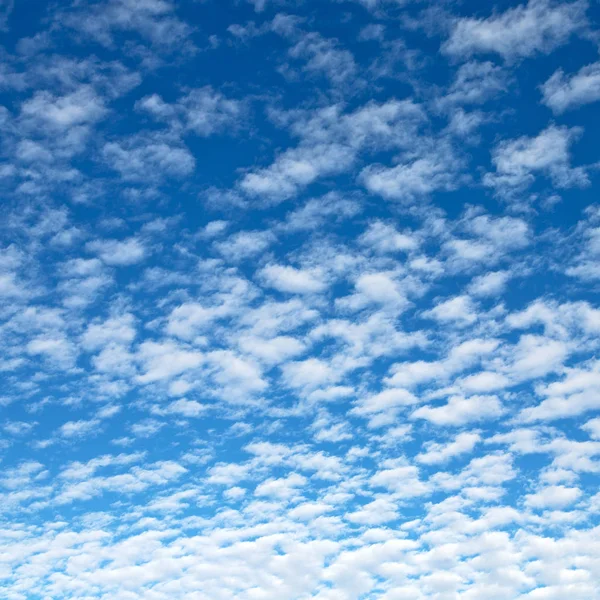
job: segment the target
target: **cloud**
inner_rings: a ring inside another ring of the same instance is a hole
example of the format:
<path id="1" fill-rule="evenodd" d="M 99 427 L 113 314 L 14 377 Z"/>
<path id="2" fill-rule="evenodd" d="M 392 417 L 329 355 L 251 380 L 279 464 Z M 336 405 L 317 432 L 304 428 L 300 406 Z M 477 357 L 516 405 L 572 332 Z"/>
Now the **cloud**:
<path id="1" fill-rule="evenodd" d="M 562 486 L 551 486 L 544 488 L 533 494 L 527 495 L 524 502 L 530 507 L 535 509 L 558 508 L 564 508 L 574 503 L 581 496 L 581 491 L 577 488 L 570 488 Z"/>
<path id="2" fill-rule="evenodd" d="M 597 517 L 600 512 L 600 304 L 600 210 L 594 194 L 598 160 L 592 118 L 594 93 L 596 12 L 579 1 L 514 0 L 498 6 L 378 0 L 315 2 L 173 2 L 169 0 L 75 0 L 46 14 L 45 7 L 0 1 L 0 27 L 7 29 L 0 52 L 0 191 L 0 412 L 0 586 L 3 598 L 202 600 L 334 600 L 599 598 Z"/>
<path id="3" fill-rule="evenodd" d="M 41 356 L 47 358 L 50 362 L 58 368 L 68 370 L 74 366 L 77 356 L 77 350 L 67 338 L 61 335 L 51 336 L 53 335 L 41 335 L 31 340 L 27 345 L 27 353 L 34 356 Z"/>
<path id="4" fill-rule="evenodd" d="M 466 326 L 474 323 L 477 319 L 477 311 L 475 305 L 469 296 L 464 295 L 452 298 L 439 303 L 432 309 L 423 315 L 433 319 L 442 323 L 453 323 L 459 326 Z"/>
<path id="5" fill-rule="evenodd" d="M 333 85 L 342 85 L 355 78 L 357 71 L 357 66 L 351 53 L 347 50 L 339 47 L 335 40 L 325 38 L 314 31 L 303 35 L 301 39 L 289 50 L 289 56 L 293 59 L 299 59 L 305 61 L 303 68 L 305 72 L 313 74 L 323 74 L 330 80 Z"/>
<path id="6" fill-rule="evenodd" d="M 368 229 L 362 234 L 358 241 L 363 245 L 373 248 L 376 251 L 381 253 L 396 252 L 406 252 L 414 250 L 418 247 L 419 242 L 415 237 L 398 232 L 393 225 L 385 223 L 381 221 L 375 221 L 369 225 Z"/>
<path id="7" fill-rule="evenodd" d="M 76 33 L 85 38 L 90 38 L 104 46 L 111 47 L 115 44 L 115 36 L 120 32 L 135 32 L 156 44 L 167 46 L 181 44 L 190 34 L 192 30 L 187 24 L 175 16 L 174 12 L 175 6 L 168 0 L 109 0 L 86 5 L 74 4 L 70 11 L 59 12 L 57 16 L 61 25 L 74 29 Z"/>
<path id="8" fill-rule="evenodd" d="M 471 453 L 477 444 L 482 440 L 478 433 L 461 433 L 451 442 L 447 444 L 431 443 L 427 444 L 425 452 L 417 455 L 416 460 L 421 463 L 428 465 L 438 464 L 447 462 L 453 458 L 467 453 Z"/>
<path id="9" fill-rule="evenodd" d="M 347 171 L 355 162 L 360 151 L 377 143 L 385 147 L 399 147 L 407 143 L 411 134 L 425 118 L 421 109 L 411 101 L 391 101 L 382 104 L 370 103 L 349 114 L 340 114 L 340 107 L 336 105 L 323 109 L 292 122 L 292 129 L 301 139 L 300 144 L 281 153 L 269 167 L 247 173 L 239 184 L 242 191 L 252 196 L 258 196 L 269 202 L 279 202 L 294 196 L 301 190 L 318 179 Z"/>
<path id="10" fill-rule="evenodd" d="M 139 182 L 156 181 L 168 176 L 181 177 L 188 175 L 194 171 L 196 164 L 195 158 L 188 149 L 177 141 L 157 135 L 136 135 L 122 141 L 107 142 L 102 149 L 102 157 L 108 166 L 118 172 L 125 181 Z"/>
<path id="11" fill-rule="evenodd" d="M 503 271 L 496 271 L 481 275 L 474 279 L 470 285 L 469 290 L 471 295 L 487 297 L 485 296 L 498 296 L 503 292 L 507 283 L 510 279 L 510 273 Z"/>
<path id="12" fill-rule="evenodd" d="M 137 378 L 142 383 L 148 383 L 170 379 L 187 371 L 199 367 L 205 360 L 203 354 L 197 351 L 185 349 L 172 342 L 157 343 L 157 342 L 146 341 L 141 344 L 137 353 L 137 358 L 142 365 L 143 373 Z"/>
<path id="13" fill-rule="evenodd" d="M 472 60 L 460 66 L 456 72 L 454 79 L 446 94 L 438 99 L 436 103 L 438 107 L 444 110 L 449 110 L 456 106 L 465 105 L 478 105 L 483 104 L 508 90 L 509 74 L 506 70 L 490 61 L 480 61 Z"/>
<path id="14" fill-rule="evenodd" d="M 205 86 L 191 91 L 173 104 L 166 103 L 158 94 L 144 97 L 135 104 L 137 108 L 148 113 L 157 120 L 168 123 L 171 127 L 196 134 L 201 137 L 208 137 L 218 133 L 229 132 L 238 126 L 244 112 L 244 105 L 241 101 L 229 99 L 209 86 Z"/>
<path id="15" fill-rule="evenodd" d="M 33 97 L 22 104 L 21 109 L 21 116 L 33 125 L 34 121 L 39 127 L 47 126 L 58 131 L 85 124 L 92 123 L 104 117 L 107 112 L 103 104 L 103 99 L 97 95 L 91 86 L 83 86 L 74 92 L 61 97 L 57 97 L 48 92 L 37 92 Z"/>
<path id="16" fill-rule="evenodd" d="M 505 414 L 505 410 L 497 396 L 489 395 L 475 395 L 467 398 L 460 396 L 452 396 L 446 404 L 438 407 L 425 406 L 418 409 L 412 413 L 411 418 L 418 419 L 424 419 L 438 426 L 461 426 L 470 423 L 475 423 L 491 419 L 494 420 Z"/>
<path id="17" fill-rule="evenodd" d="M 541 87 L 544 104 L 550 108 L 556 115 L 586 104 L 600 100 L 600 63 L 595 63 L 583 67 L 574 75 L 567 77 L 562 69 L 557 70 Z"/>
<path id="18" fill-rule="evenodd" d="M 549 0 L 530 0 L 527 4 L 510 8 L 503 13 L 484 18 L 463 17 L 455 20 L 449 39 L 442 46 L 442 52 L 455 57 L 467 57 L 475 54 L 496 53 L 501 55 L 505 60 L 510 61 L 532 56 L 539 53 L 548 53 L 568 41 L 571 36 L 582 29 L 586 24 L 585 12 L 587 5 L 581 1 L 562 3 L 556 3 Z"/>
<path id="19" fill-rule="evenodd" d="M 361 174 L 361 178 L 368 191 L 391 200 L 409 201 L 426 196 L 437 190 L 448 191 L 455 188 L 455 180 L 454 165 L 441 158 L 420 158 L 408 163 L 404 163 L 389 168 L 378 165 L 372 165 L 364 169 Z"/>
<path id="20" fill-rule="evenodd" d="M 214 244 L 219 253 L 225 256 L 230 260 L 238 261 L 264 253 L 275 241 L 275 236 L 270 230 L 264 231 L 245 231 L 234 234 L 225 240 Z"/>
<path id="21" fill-rule="evenodd" d="M 484 184 L 495 188 L 500 192 L 524 189 L 533 183 L 536 174 L 542 174 L 548 177 L 554 186 L 561 188 L 567 188 L 575 186 L 585 186 L 590 183 L 585 167 L 571 167 L 570 147 L 581 133 L 580 129 L 551 125 L 534 137 L 521 137 L 514 140 L 501 142 L 493 151 L 492 160 L 497 172 L 485 174 Z"/>
<path id="22" fill-rule="evenodd" d="M 282 292 L 289 293 L 293 293 L 306 294 L 323 292 L 326 288 L 326 284 L 318 277 L 318 273 L 314 274 L 308 271 L 297 269 L 293 267 L 270 264 L 263 268 L 260 274 L 266 284 Z"/>
<path id="23" fill-rule="evenodd" d="M 97 253 L 103 262 L 111 266 L 127 266 L 141 262 L 146 256 L 146 249 L 140 241 L 134 238 L 130 238 L 125 240 L 95 240 L 90 242 L 86 245 L 86 249 L 91 252 Z"/>
<path id="24" fill-rule="evenodd" d="M 340 197 L 335 191 L 321 198 L 314 198 L 307 201 L 305 205 L 287 214 L 286 224 L 282 224 L 281 228 L 290 231 L 314 230 L 334 222 L 342 222 L 347 219 L 351 218 L 360 213 L 362 209 L 361 204 L 358 200 Z"/>

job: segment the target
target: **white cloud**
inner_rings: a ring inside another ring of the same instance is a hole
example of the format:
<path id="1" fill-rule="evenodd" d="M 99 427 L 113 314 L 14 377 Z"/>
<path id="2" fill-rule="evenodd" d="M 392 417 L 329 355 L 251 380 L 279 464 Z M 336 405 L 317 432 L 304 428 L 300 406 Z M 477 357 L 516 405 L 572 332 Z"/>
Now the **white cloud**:
<path id="1" fill-rule="evenodd" d="M 291 266 L 286 266 L 273 264 L 269 264 L 263 268 L 260 274 L 267 284 L 281 292 L 290 293 L 309 294 L 322 292 L 327 288 L 326 283 L 319 278 L 319 274 L 308 271 L 295 268 Z"/>
<path id="2" fill-rule="evenodd" d="M 285 478 L 273 479 L 266 480 L 256 487 L 254 494 L 257 496 L 272 497 L 282 499 L 286 499 L 290 498 L 298 493 L 298 488 L 304 487 L 307 482 L 306 478 L 296 473 L 293 473 Z"/>
<path id="3" fill-rule="evenodd" d="M 326 38 L 315 32 L 311 32 L 304 35 L 289 51 L 289 56 L 293 59 L 298 59 L 306 61 L 302 69 L 308 73 L 325 75 L 333 85 L 342 85 L 355 77 L 357 70 L 357 66 L 351 53 L 346 49 L 339 47 L 335 40 Z"/>
<path id="4" fill-rule="evenodd" d="M 340 378 L 341 374 L 335 372 L 330 365 L 324 361 L 314 358 L 310 358 L 302 361 L 290 362 L 282 367 L 284 381 L 293 388 L 310 389 L 318 388 L 322 386 L 334 383 Z"/>
<path id="5" fill-rule="evenodd" d="M 66 438 L 83 437 L 92 432 L 98 432 L 99 420 L 90 420 L 70 421 L 64 424 L 59 428 L 58 433 L 60 437 Z"/>
<path id="6" fill-rule="evenodd" d="M 65 336 L 38 336 L 30 341 L 27 345 L 27 352 L 34 357 L 40 355 L 45 357 L 59 368 L 68 369 L 74 366 L 77 356 L 77 352 L 75 347 Z"/>
<path id="7" fill-rule="evenodd" d="M 381 221 L 375 221 L 370 224 L 368 228 L 360 237 L 358 241 L 363 245 L 373 248 L 375 251 L 383 253 L 392 252 L 406 252 L 414 250 L 418 247 L 419 241 L 413 236 L 399 232 L 390 224 L 385 223 Z"/>
<path id="8" fill-rule="evenodd" d="M 410 134 L 415 132 L 424 119 L 422 109 L 410 101 L 390 101 L 382 104 L 370 103 L 349 114 L 340 114 L 340 106 L 334 105 L 317 111 L 292 123 L 292 129 L 301 139 L 300 144 L 281 153 L 269 167 L 246 174 L 240 183 L 240 188 L 247 194 L 260 197 L 269 202 L 279 202 L 294 196 L 302 189 L 320 178 L 345 172 L 354 164 L 360 151 L 367 150 L 377 144 L 383 148 L 392 147 L 402 147 L 409 143 Z"/>
<path id="9" fill-rule="evenodd" d="M 72 28 L 76 34 L 95 41 L 107 47 L 112 47 L 115 43 L 115 34 L 122 32 L 135 32 L 150 40 L 156 45 L 181 47 L 192 30 L 190 26 L 175 15 L 175 5 L 169 0 L 109 0 L 89 6 L 72 6 L 70 11 L 58 12 L 56 18 L 61 25 Z"/>
<path id="10" fill-rule="evenodd" d="M 484 274 L 477 277 L 473 280 L 469 287 L 469 292 L 471 295 L 484 297 L 500 295 L 504 290 L 510 278 L 510 273 L 503 271 L 497 271 Z"/>
<path id="11" fill-rule="evenodd" d="M 525 504 L 535 509 L 560 508 L 564 508 L 572 504 L 577 501 L 581 494 L 580 488 L 570 488 L 562 486 L 550 486 L 541 489 L 534 494 L 530 494 L 525 497 Z"/>
<path id="12" fill-rule="evenodd" d="M 166 412 L 172 414 L 180 415 L 186 417 L 198 417 L 207 409 L 199 402 L 182 398 L 172 402 L 166 407 Z"/>
<path id="13" fill-rule="evenodd" d="M 528 4 L 510 8 L 503 13 L 484 18 L 465 17 L 457 19 L 454 24 L 449 38 L 442 47 L 443 52 L 453 56 L 464 57 L 480 53 L 498 53 L 505 59 L 510 61 L 540 53 L 548 53 L 568 41 L 571 36 L 586 25 L 586 3 L 580 1 L 559 3 L 548 0 L 529 0 Z"/>
<path id="14" fill-rule="evenodd" d="M 508 74 L 505 70 L 489 61 L 469 61 L 458 68 L 455 78 L 446 95 L 438 99 L 437 104 L 441 109 L 448 110 L 456 105 L 475 105 L 482 104 L 507 90 Z"/>
<path id="15" fill-rule="evenodd" d="M 447 404 L 438 407 L 424 406 L 412 412 L 411 418 L 418 419 L 424 419 L 438 426 L 461 426 L 465 424 L 497 419 L 504 414 L 505 410 L 497 396 L 489 395 L 476 395 L 468 397 L 453 396 L 449 399 Z"/>
<path id="16" fill-rule="evenodd" d="M 286 362 L 290 359 L 302 354 L 306 351 L 307 347 L 302 341 L 290 336 L 279 336 L 272 338 L 263 338 L 252 336 L 242 336 L 239 341 L 240 348 L 243 352 L 256 358 L 270 365 L 274 365 Z"/>
<path id="17" fill-rule="evenodd" d="M 313 198 L 309 200 L 301 207 L 287 214 L 286 221 L 280 228 L 289 231 L 316 230 L 323 226 L 332 222 L 339 222 L 351 218 L 361 212 L 362 208 L 361 203 L 357 200 L 342 197 L 334 191 L 321 198 Z"/>
<path id="18" fill-rule="evenodd" d="M 466 326 L 474 323 L 477 319 L 477 311 L 475 305 L 469 296 L 464 295 L 455 297 L 437 304 L 433 309 L 424 313 L 424 316 L 431 318 L 443 323 L 454 323 L 460 326 Z"/>
<path id="19" fill-rule="evenodd" d="M 151 114 L 155 119 L 169 123 L 174 128 L 192 132 L 202 137 L 233 130 L 238 126 L 244 112 L 244 104 L 237 100 L 229 99 L 209 86 L 205 86 L 191 91 L 173 104 L 166 103 L 158 94 L 144 97 L 136 103 L 136 107 Z"/>
<path id="20" fill-rule="evenodd" d="M 576 74 L 566 77 L 562 69 L 557 70 L 541 87 L 543 98 L 543 103 L 549 107 L 556 114 L 560 114 L 568 110 L 600 100 L 600 63 L 595 63 L 582 67 Z"/>
<path id="21" fill-rule="evenodd" d="M 535 137 L 521 137 L 514 140 L 502 142 L 494 149 L 492 159 L 497 172 L 485 174 L 484 183 L 501 191 L 505 190 L 525 188 L 533 183 L 536 174 L 542 174 L 550 178 L 554 186 L 561 188 L 567 188 L 575 186 L 586 186 L 589 182 L 585 167 L 570 167 L 570 146 L 577 139 L 581 132 L 578 128 L 559 127 L 551 125 Z"/>
<path id="22" fill-rule="evenodd" d="M 267 231 L 247 231 L 236 233 L 225 240 L 214 244 L 217 250 L 231 260 L 241 260 L 264 253 L 274 242 L 275 238 L 272 232 Z"/>
<path id="23" fill-rule="evenodd" d="M 436 191 L 447 191 L 455 188 L 457 177 L 455 172 L 457 165 L 453 163 L 452 158 L 432 157 L 423 157 L 407 163 L 402 163 L 394 167 L 384 167 L 380 165 L 370 165 L 361 172 L 361 178 L 369 192 L 390 200 L 409 201 L 427 196 Z"/>
<path id="24" fill-rule="evenodd" d="M 481 436 L 477 433 L 465 433 L 458 434 L 455 439 L 447 444 L 433 443 L 428 443 L 425 447 L 425 452 L 417 455 L 416 460 L 421 463 L 428 465 L 433 465 L 447 462 L 453 458 L 464 454 L 471 453 L 475 447 L 481 440 Z"/>
<path id="25" fill-rule="evenodd" d="M 125 314 L 118 317 L 114 317 L 102 322 L 90 324 L 87 328 L 82 337 L 82 344 L 86 350 L 90 351 L 98 349 L 110 343 L 118 343 L 129 344 L 135 337 L 136 333 L 134 325 L 134 317 L 130 314 Z"/>
<path id="26" fill-rule="evenodd" d="M 418 402 L 418 400 L 410 391 L 400 388 L 391 388 L 365 398 L 358 401 L 356 406 L 353 410 L 354 414 L 365 415 L 382 412 L 401 407 L 409 406 Z"/>
<path id="27" fill-rule="evenodd" d="M 107 142 L 102 149 L 102 157 L 109 167 L 120 173 L 121 177 L 126 181 L 140 182 L 155 181 L 167 176 L 182 177 L 189 175 L 194 171 L 196 164 L 195 158 L 186 147 L 176 141 L 157 135 L 148 136 L 144 135 L 138 135 L 119 141 Z"/>
<path id="28" fill-rule="evenodd" d="M 15 42 L 2 50 L 0 274 L 0 408 L 6 417 L 0 429 L 0 587 L 3 597 L 147 600 L 298 600 L 408 600 L 564 598 L 583 600 L 600 597 L 597 579 L 600 452 L 600 311 L 596 291 L 600 270 L 600 214 L 592 189 L 576 189 L 597 176 L 592 105 L 552 124 L 537 92 L 558 115 L 594 99 L 596 59 L 589 53 L 598 15 L 575 0 L 481 7 L 391 0 L 234 2 L 214 21 L 216 3 L 162 0 L 75 0 L 40 21 L 38 11 L 0 9 L 0 25 Z M 581 33 L 551 59 L 535 58 Z M 441 54 L 431 50 L 449 36 Z"/>
<path id="29" fill-rule="evenodd" d="M 95 240 L 87 243 L 86 248 L 89 251 L 98 254 L 102 261 L 111 266 L 127 266 L 141 262 L 146 256 L 147 251 L 144 245 L 138 240 L 134 238 L 130 238 L 125 240 Z"/>
<path id="30" fill-rule="evenodd" d="M 186 371 L 199 367 L 205 360 L 204 355 L 200 352 L 183 348 L 172 342 L 168 341 L 161 343 L 149 341 L 144 341 L 139 347 L 136 358 L 142 363 L 143 373 L 138 378 L 141 383 L 149 383 L 169 379 Z"/>
<path id="31" fill-rule="evenodd" d="M 397 506 L 391 501 L 382 497 L 373 501 L 363 506 L 362 508 L 347 515 L 349 521 L 363 525 L 378 525 L 394 521 L 398 518 Z"/>
<path id="32" fill-rule="evenodd" d="M 21 113 L 24 118 L 33 120 L 58 130 L 65 130 L 75 126 L 88 124 L 98 120 L 105 116 L 107 111 L 103 105 L 103 101 L 90 86 L 84 86 L 74 92 L 63 97 L 56 97 L 48 92 L 39 92 L 21 105 Z"/>

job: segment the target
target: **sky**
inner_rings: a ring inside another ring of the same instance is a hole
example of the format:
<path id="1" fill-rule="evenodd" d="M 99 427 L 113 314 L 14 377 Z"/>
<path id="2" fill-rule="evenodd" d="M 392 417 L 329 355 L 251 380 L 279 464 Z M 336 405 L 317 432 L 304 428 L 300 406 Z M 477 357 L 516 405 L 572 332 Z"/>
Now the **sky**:
<path id="1" fill-rule="evenodd" d="M 463 0 L 0 0 L 0 598 L 16 600 L 600 600 L 600 207 L 597 190 L 600 179 L 600 6 L 596 0 L 467 1 Z"/>

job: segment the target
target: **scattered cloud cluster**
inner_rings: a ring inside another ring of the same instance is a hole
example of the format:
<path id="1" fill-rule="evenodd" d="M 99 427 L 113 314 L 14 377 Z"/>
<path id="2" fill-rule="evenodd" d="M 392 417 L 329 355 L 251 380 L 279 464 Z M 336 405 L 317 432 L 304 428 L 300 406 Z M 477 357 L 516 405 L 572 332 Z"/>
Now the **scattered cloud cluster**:
<path id="1" fill-rule="evenodd" d="M 541 0 L 490 6 L 403 0 L 268 1 L 77 0 L 59 5 L 0 2 L 1 53 L 0 240 L 0 588 L 7 599 L 148 600 L 514 600 L 599 598 L 600 429 L 600 210 L 595 189 L 599 161 L 592 112 L 600 97 L 597 39 L 598 16 L 587 2 Z"/>

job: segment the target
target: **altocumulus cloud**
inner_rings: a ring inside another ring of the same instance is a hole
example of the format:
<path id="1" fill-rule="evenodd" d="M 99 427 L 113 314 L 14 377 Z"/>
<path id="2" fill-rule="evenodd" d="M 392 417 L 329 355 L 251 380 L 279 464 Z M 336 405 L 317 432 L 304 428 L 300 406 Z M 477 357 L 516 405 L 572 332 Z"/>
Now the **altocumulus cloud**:
<path id="1" fill-rule="evenodd" d="M 0 2 L 1 62 L 0 375 L 0 595 L 8 600 L 511 600 L 600 598 L 599 478 L 600 466 L 600 208 L 597 203 L 600 78 L 597 5 L 580 0 L 510 0 L 500 3 L 393 0 L 74 0 L 56 4 Z"/>

